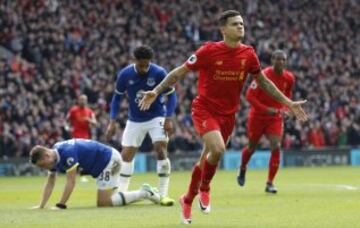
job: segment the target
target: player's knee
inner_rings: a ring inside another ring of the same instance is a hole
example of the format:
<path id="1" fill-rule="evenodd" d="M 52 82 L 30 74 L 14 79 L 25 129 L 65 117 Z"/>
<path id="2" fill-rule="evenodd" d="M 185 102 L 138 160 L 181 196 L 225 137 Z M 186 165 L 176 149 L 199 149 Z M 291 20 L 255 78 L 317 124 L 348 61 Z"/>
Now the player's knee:
<path id="1" fill-rule="evenodd" d="M 159 160 L 163 160 L 167 158 L 167 144 L 165 143 L 155 143 L 154 145 L 154 149 L 157 155 L 157 159 Z"/>
<path id="2" fill-rule="evenodd" d="M 271 151 L 278 150 L 279 150 L 281 146 L 279 141 L 274 141 L 270 143 L 270 145 Z"/>
<path id="3" fill-rule="evenodd" d="M 225 152 L 226 148 L 225 149 L 225 145 L 214 145 L 212 148 L 211 152 L 214 153 L 212 154 L 218 157 L 222 157 Z"/>
<path id="4" fill-rule="evenodd" d="M 101 201 L 103 200 L 98 200 L 97 203 L 97 207 L 107 207 L 112 206 L 111 202 Z"/>
<path id="5" fill-rule="evenodd" d="M 136 154 L 132 152 L 127 150 L 122 150 L 121 155 L 123 161 L 128 162 L 132 162 L 133 159 L 135 155 Z"/>

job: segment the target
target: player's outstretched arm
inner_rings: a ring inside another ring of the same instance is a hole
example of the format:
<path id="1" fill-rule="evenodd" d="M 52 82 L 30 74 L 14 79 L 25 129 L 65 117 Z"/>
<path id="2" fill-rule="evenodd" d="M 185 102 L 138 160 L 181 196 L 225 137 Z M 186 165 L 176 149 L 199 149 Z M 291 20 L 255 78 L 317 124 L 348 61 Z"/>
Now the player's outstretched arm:
<path id="1" fill-rule="evenodd" d="M 54 172 L 49 172 L 46 184 L 45 184 L 42 195 L 42 198 L 39 206 L 35 207 L 34 208 L 34 209 L 37 208 L 43 209 L 46 205 L 46 204 L 52 193 L 53 189 L 55 185 L 56 179 L 56 173 Z"/>
<path id="2" fill-rule="evenodd" d="M 257 77 L 257 81 L 260 87 L 266 91 L 279 102 L 287 106 L 289 109 L 294 115 L 297 118 L 301 121 L 307 121 L 308 117 L 304 110 L 302 109 L 302 105 L 307 102 L 306 100 L 298 101 L 293 101 L 287 97 L 266 77 L 261 73 Z"/>
<path id="3" fill-rule="evenodd" d="M 66 207 L 66 203 L 68 200 L 75 186 L 76 180 L 77 170 L 75 165 L 74 167 L 76 168 L 72 168 L 66 172 L 66 182 L 62 196 L 58 204 L 57 205 L 58 209 L 65 209 Z M 58 206 L 59 204 L 64 206 L 64 208 Z"/>
<path id="4" fill-rule="evenodd" d="M 182 65 L 174 69 L 170 72 L 168 74 L 161 83 L 156 86 L 152 91 L 148 91 L 143 93 L 143 97 L 139 103 L 140 110 L 144 111 L 149 109 L 152 103 L 156 100 L 157 96 L 166 90 L 166 89 L 174 84 L 181 79 L 183 79 L 186 74 L 191 70 L 187 68 L 185 64 Z"/>

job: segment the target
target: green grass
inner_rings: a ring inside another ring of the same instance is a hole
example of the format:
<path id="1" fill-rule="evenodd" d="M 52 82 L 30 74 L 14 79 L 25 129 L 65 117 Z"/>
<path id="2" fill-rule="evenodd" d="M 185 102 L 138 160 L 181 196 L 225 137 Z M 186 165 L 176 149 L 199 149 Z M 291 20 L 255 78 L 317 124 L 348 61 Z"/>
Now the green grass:
<path id="1" fill-rule="evenodd" d="M 198 210 L 197 201 L 194 201 L 193 210 L 193 227 L 319 227 L 360 227 L 359 213 L 360 209 L 360 167 L 333 167 L 331 168 L 290 168 L 280 170 L 276 184 L 279 190 L 278 195 L 268 195 L 264 193 L 264 186 L 267 174 L 267 170 L 248 170 L 246 186 L 242 188 L 238 187 L 235 181 L 236 171 L 230 172 L 219 171 L 212 184 L 212 192 L 211 196 L 212 212 L 208 215 L 204 215 Z M 124 207 L 110 208 L 95 208 L 96 187 L 94 179 L 85 184 L 78 183 L 68 203 L 69 209 L 60 211 L 42 210 L 28 210 L 29 207 L 36 205 L 39 201 L 45 177 L 18 177 L 14 178 L 0 178 L 0 227 L 126 227 L 180 227 L 180 208 L 178 203 L 172 207 L 163 207 L 149 203 L 145 201 Z M 170 195 L 177 199 L 186 190 L 190 176 L 190 172 L 176 172 L 172 174 Z M 142 182 L 148 182 L 154 185 L 158 182 L 156 175 L 152 173 L 146 174 L 136 174 L 132 179 L 132 189 L 140 186 Z M 48 205 L 54 205 L 58 200 L 63 189 L 64 177 L 59 177 L 56 187 Z"/>

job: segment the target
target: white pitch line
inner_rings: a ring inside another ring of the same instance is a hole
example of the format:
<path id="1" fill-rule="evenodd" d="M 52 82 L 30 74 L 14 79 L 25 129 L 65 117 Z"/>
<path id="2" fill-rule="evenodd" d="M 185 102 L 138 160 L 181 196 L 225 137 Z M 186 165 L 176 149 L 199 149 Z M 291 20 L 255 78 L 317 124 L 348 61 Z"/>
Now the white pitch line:
<path id="1" fill-rule="evenodd" d="M 313 183 L 309 183 L 307 184 L 296 184 L 297 186 L 300 185 L 311 187 L 317 187 L 328 188 L 332 188 L 343 189 L 352 191 L 357 190 L 359 190 L 360 188 L 355 186 L 343 184 L 319 184 Z"/>
<path id="2" fill-rule="evenodd" d="M 359 188 L 354 186 L 348 185 L 334 185 L 339 188 L 343 188 L 349 190 L 358 190 Z"/>

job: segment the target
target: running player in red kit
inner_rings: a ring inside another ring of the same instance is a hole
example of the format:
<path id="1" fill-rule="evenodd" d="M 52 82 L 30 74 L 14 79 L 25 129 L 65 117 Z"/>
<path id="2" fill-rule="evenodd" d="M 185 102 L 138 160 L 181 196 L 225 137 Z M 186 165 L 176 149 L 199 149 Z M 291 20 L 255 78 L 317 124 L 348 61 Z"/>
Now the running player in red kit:
<path id="1" fill-rule="evenodd" d="M 73 106 L 69 111 L 66 118 L 70 123 L 72 127 L 71 134 L 72 132 L 72 138 L 92 139 L 91 138 L 91 132 L 90 128 L 93 124 L 94 127 L 97 123 L 94 112 L 88 107 L 87 106 L 87 96 L 85 95 L 80 95 L 78 99 L 78 105 Z"/>
<path id="2" fill-rule="evenodd" d="M 300 106 L 307 101 L 293 102 L 281 93 L 272 82 L 261 74 L 260 65 L 258 58 L 253 48 L 247 45 L 241 44 L 241 40 L 244 36 L 244 23 L 240 13 L 234 10 L 229 10 L 222 13 L 219 18 L 220 29 L 224 39 L 219 42 L 207 42 L 201 47 L 182 65 L 171 71 L 160 84 L 155 87 L 152 91 L 144 92 L 144 96 L 139 104 L 141 110 L 147 110 L 151 105 L 159 94 L 179 80 L 184 78 L 187 73 L 191 71 L 199 71 L 198 88 L 199 95 L 195 98 L 192 104 L 192 118 L 196 129 L 204 141 L 204 146 L 200 160 L 194 167 L 190 184 L 187 193 L 180 198 L 180 202 L 182 207 L 182 223 L 187 224 L 191 224 L 191 206 L 194 198 L 199 192 L 199 203 L 201 211 L 205 213 L 210 213 L 210 183 L 215 173 L 219 162 L 224 152 L 235 123 L 235 114 L 238 110 L 240 105 L 240 94 L 245 81 L 249 72 L 256 79 L 260 87 L 267 91 L 279 101 L 287 106 L 292 113 L 298 118 L 303 121 L 307 120 L 307 115 Z"/>
<path id="3" fill-rule="evenodd" d="M 247 91 L 246 98 L 249 102 L 251 106 L 247 123 L 247 130 L 249 141 L 248 146 L 243 149 L 240 170 L 237 179 L 239 185 L 244 187 L 245 181 L 246 167 L 262 135 L 265 135 L 268 139 L 270 143 L 271 157 L 270 156 L 268 179 L 266 185 L 265 191 L 269 193 L 277 193 L 277 189 L 273 186 L 273 181 L 278 169 L 280 162 L 280 145 L 283 129 L 283 114 L 287 115 L 288 111 L 286 107 L 271 97 L 263 90 L 258 86 L 256 81 L 254 80 Z M 295 81 L 293 74 L 289 71 L 284 69 L 286 61 L 286 54 L 280 50 L 276 50 L 271 56 L 272 66 L 264 69 L 261 73 L 264 75 L 276 85 L 279 90 L 291 99 L 292 95 L 292 91 Z"/>

